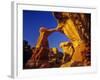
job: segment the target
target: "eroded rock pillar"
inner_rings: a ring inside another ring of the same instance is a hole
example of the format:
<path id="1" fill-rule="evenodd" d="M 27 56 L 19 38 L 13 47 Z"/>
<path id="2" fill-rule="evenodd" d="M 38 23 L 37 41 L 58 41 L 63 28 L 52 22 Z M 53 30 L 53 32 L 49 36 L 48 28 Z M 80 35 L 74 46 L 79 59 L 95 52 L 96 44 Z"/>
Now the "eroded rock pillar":
<path id="1" fill-rule="evenodd" d="M 26 67 L 30 68 L 34 68 L 34 67 L 38 68 L 41 67 L 39 68 L 44 67 L 48 67 L 49 66 L 48 62 L 49 58 L 48 56 L 49 50 L 48 37 L 52 32 L 57 31 L 54 29 L 47 29 L 43 27 L 41 27 L 39 33 L 40 31 L 40 34 L 37 41 L 36 47 L 32 55 L 31 60 L 30 58 L 26 65 Z"/>

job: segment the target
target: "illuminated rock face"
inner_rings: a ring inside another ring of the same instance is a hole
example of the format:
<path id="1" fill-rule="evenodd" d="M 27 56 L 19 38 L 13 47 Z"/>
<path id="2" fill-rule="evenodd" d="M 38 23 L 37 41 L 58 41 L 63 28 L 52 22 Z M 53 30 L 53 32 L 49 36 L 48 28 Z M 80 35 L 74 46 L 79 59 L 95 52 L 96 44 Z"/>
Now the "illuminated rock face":
<path id="1" fill-rule="evenodd" d="M 78 42 L 76 43 L 74 43 L 75 41 L 80 41 L 81 40 L 78 33 L 72 20 L 70 19 L 68 19 L 65 23 L 64 27 L 62 29 L 65 35 L 72 41 L 75 47 L 78 45 Z"/>
<path id="2" fill-rule="evenodd" d="M 56 18 L 58 21 L 58 25 L 57 29 L 69 38 L 71 43 L 73 44 L 74 50 L 75 50 L 71 60 L 70 62 L 69 61 L 70 65 L 69 66 L 71 65 L 71 63 L 70 63 L 72 61 L 72 62 L 75 61 L 79 62 L 83 62 L 83 57 L 82 52 L 86 51 L 85 53 L 89 52 L 87 50 L 87 48 L 91 47 L 90 46 L 90 23 L 91 25 L 90 20 L 90 15 L 88 14 L 84 14 L 78 13 L 80 14 L 76 13 L 64 13 L 66 12 L 62 13 L 56 13 L 58 12 L 54 13 Z M 70 44 L 69 46 L 65 44 L 69 42 L 66 42 L 61 44 L 63 44 L 61 47 L 64 53 L 69 53 L 70 55 L 71 51 L 69 51 L 69 49 L 71 46 Z M 64 65 L 62 66 L 68 66 L 67 64 L 69 64 L 67 63 Z M 66 46 L 63 46 L 64 45 Z"/>
<path id="3" fill-rule="evenodd" d="M 53 53 L 56 54 L 58 53 L 58 49 L 56 48 L 52 48 Z"/>
<path id="4" fill-rule="evenodd" d="M 64 56 L 63 57 L 63 61 L 62 62 L 64 63 L 69 62 L 72 58 L 74 52 L 74 48 L 72 43 L 70 42 L 61 42 L 60 44 L 60 48 L 62 48 Z"/>
<path id="5" fill-rule="evenodd" d="M 47 33 L 45 28 L 40 28 L 40 34 L 38 38 L 37 45 L 36 43 L 36 48 L 45 47 L 45 48 L 49 48 L 48 41 L 47 39 L 48 33 Z"/>

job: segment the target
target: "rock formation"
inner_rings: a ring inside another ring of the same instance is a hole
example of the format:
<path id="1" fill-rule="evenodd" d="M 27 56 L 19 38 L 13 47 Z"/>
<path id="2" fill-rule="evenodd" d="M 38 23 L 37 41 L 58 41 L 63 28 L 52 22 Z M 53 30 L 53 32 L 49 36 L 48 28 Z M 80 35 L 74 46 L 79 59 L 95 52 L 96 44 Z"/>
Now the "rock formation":
<path id="1" fill-rule="evenodd" d="M 49 58 L 48 56 L 49 50 L 48 40 L 48 36 L 55 31 L 57 30 L 55 29 L 46 29 L 45 27 L 41 27 L 40 30 L 40 34 L 38 39 L 37 42 L 35 51 L 34 51 L 32 56 L 29 60 L 26 65 L 27 68 L 37 68 L 41 67 L 39 68 L 44 67 L 48 67 L 49 66 L 48 62 Z"/>
<path id="2" fill-rule="evenodd" d="M 54 16 L 58 22 L 58 26 L 54 29 L 48 29 L 44 27 L 41 27 L 40 30 L 40 35 L 39 35 L 35 49 L 32 51 L 32 55 L 30 59 L 28 60 L 26 64 L 26 68 L 45 68 L 54 67 L 58 67 L 62 66 L 60 67 L 77 66 L 86 66 L 91 64 L 91 58 L 90 60 L 91 55 L 91 51 L 90 46 L 91 46 L 90 39 L 91 35 L 90 37 L 90 25 L 91 27 L 90 16 L 91 18 L 90 14 L 78 13 L 61 12 L 54 12 Z M 54 32 L 57 31 L 58 31 L 62 33 L 68 38 L 70 39 L 70 41 L 62 42 L 61 41 L 60 47 L 62 48 L 63 52 L 63 54 L 58 51 L 57 48 L 51 48 L 50 50 L 48 42 L 48 36 Z"/>
<path id="3" fill-rule="evenodd" d="M 71 63 L 72 62 L 83 62 L 81 63 L 85 62 L 83 60 L 83 56 L 82 54 L 84 53 L 81 53 L 85 51 L 84 55 L 85 54 L 89 52 L 90 55 L 90 51 L 88 51 L 88 49 L 90 50 L 90 26 L 91 22 L 90 21 L 90 16 L 91 18 L 90 14 L 78 13 L 69 13 L 65 12 L 59 13 L 60 12 L 55 12 L 54 15 L 58 22 L 57 30 L 67 36 L 70 40 L 70 41 L 73 45 L 75 51 L 73 56 L 72 57 Z M 63 47 L 63 51 L 65 51 L 64 48 L 66 47 Z"/>
<path id="4" fill-rule="evenodd" d="M 66 63 L 70 61 L 71 61 L 74 51 L 75 51 L 72 43 L 70 42 L 61 42 L 60 45 L 61 49 L 62 48 L 64 56 L 63 57 L 62 63 Z"/>

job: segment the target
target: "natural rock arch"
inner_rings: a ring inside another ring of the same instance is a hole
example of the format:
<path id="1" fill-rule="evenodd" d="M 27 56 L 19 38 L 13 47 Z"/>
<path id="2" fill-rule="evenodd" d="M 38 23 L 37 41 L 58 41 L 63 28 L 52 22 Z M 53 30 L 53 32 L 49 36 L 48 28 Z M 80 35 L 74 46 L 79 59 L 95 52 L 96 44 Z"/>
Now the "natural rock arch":
<path id="1" fill-rule="evenodd" d="M 62 33 L 67 36 L 70 40 L 67 45 L 68 46 L 74 49 L 75 50 L 74 54 L 76 54 L 72 56 L 75 56 L 71 59 L 74 60 L 71 62 L 76 61 L 82 61 L 83 59 L 82 55 L 81 53 L 85 51 L 89 52 L 87 51 L 90 49 L 86 48 L 86 46 L 87 44 L 89 48 L 89 43 L 88 45 L 90 38 L 90 36 L 88 32 L 87 31 L 87 26 L 89 30 L 90 28 L 89 29 L 90 25 L 89 21 L 85 22 L 86 18 L 86 16 L 87 16 L 89 15 L 84 16 L 86 15 L 79 13 L 81 14 L 75 13 L 76 14 L 70 13 L 61 13 L 57 12 L 55 13 L 54 14 L 54 15 L 58 21 L 58 26 L 54 29 L 46 29 L 45 27 L 41 27 L 40 30 L 40 34 L 36 45 L 36 49 L 30 60 L 28 61 L 26 65 L 30 67 L 34 67 L 34 64 L 36 68 L 37 66 L 38 68 L 39 64 L 37 64 L 41 57 L 41 56 L 45 54 L 47 58 L 45 59 L 49 60 L 48 59 L 48 54 L 46 54 L 45 53 L 46 50 L 46 53 L 50 52 L 48 50 L 49 46 L 48 41 L 48 36 L 54 32 L 57 31 Z M 49 65 L 47 61 L 44 61 L 40 63 L 42 63 L 45 64 L 41 66 L 44 67 L 48 67 Z M 68 64 L 63 65 L 65 66 L 70 66 L 72 63 Z M 88 23 L 88 25 L 86 24 L 84 23 Z M 74 23 L 75 18 L 76 20 Z M 79 49 L 80 47 L 80 51 Z M 69 44 L 70 43 L 70 46 Z"/>

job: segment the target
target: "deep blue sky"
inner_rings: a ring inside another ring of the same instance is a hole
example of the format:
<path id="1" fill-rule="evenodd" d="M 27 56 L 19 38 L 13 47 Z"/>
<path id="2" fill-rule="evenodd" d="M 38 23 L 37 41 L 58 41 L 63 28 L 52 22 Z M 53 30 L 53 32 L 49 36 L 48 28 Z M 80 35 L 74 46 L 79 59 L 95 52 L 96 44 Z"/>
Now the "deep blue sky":
<path id="1" fill-rule="evenodd" d="M 56 20 L 52 14 L 52 12 L 42 11 L 35 11 L 27 10 L 23 10 L 23 39 L 28 41 L 28 42 L 31 46 L 31 47 L 35 46 L 39 35 L 39 28 L 42 26 L 46 26 L 44 27 L 51 29 L 49 28 L 54 28 L 58 25 L 57 24 Z M 68 40 L 66 36 L 58 32 L 55 32 L 48 37 L 49 42 L 49 46 L 52 47 L 57 47 L 61 52 L 61 49 L 59 47 L 59 43 L 63 41 L 67 41 Z"/>

